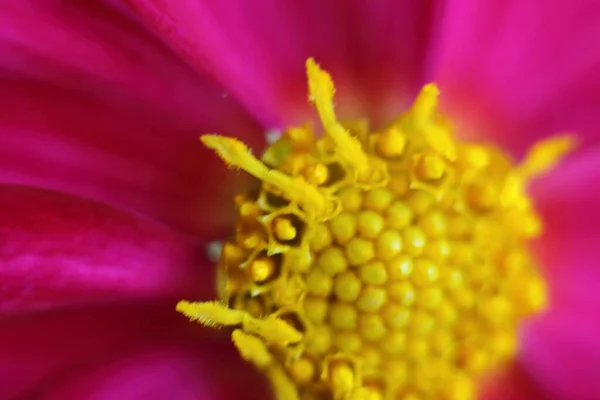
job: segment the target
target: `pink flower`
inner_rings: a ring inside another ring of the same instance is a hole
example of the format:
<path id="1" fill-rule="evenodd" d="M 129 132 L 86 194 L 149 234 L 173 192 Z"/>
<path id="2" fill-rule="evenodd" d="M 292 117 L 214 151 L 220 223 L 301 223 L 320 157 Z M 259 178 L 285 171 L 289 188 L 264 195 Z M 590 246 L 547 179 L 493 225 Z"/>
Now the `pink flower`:
<path id="1" fill-rule="evenodd" d="M 582 148 L 550 176 L 539 181 L 533 192 L 546 224 L 546 232 L 535 248 L 545 267 L 553 299 L 551 311 L 523 331 L 523 348 L 512 369 L 490 384 L 486 399 L 599 399 L 600 385 L 596 376 L 600 365 L 600 271 L 596 265 L 600 215 L 599 159 L 600 55 L 600 4 L 592 0 L 571 0 L 558 3 L 536 0 L 483 3 L 477 0 L 425 1 L 277 1 L 132 0 L 128 1 L 16 0 L 0 4 L 1 101 L 0 202 L 0 398 L 13 399 L 265 399 L 269 389 L 261 376 L 240 359 L 226 337 L 195 326 L 174 312 L 174 303 L 183 298 L 214 299 L 213 266 L 204 257 L 205 244 L 228 233 L 234 216 L 229 213 L 232 195 L 245 189 L 245 176 L 231 173 L 197 140 L 202 133 L 213 132 L 236 136 L 257 150 L 264 148 L 264 131 L 315 118 L 306 101 L 304 62 L 311 55 L 333 74 L 339 87 L 338 106 L 342 117 L 366 116 L 382 122 L 405 108 L 425 81 L 436 81 L 443 92 L 444 111 L 461 123 L 465 136 L 492 140 L 519 157 L 536 140 L 557 132 L 578 132 Z"/>

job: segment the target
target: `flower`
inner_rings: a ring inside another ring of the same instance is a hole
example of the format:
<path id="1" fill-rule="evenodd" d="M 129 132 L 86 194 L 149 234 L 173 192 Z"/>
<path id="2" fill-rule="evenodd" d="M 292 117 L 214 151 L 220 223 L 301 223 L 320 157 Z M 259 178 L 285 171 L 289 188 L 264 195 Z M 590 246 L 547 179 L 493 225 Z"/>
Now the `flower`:
<path id="1" fill-rule="evenodd" d="M 599 275 L 594 263 L 597 226 L 597 117 L 600 54 L 594 44 L 600 11 L 594 1 L 572 1 L 555 8 L 542 1 L 515 1 L 483 5 L 476 1 L 374 3 L 369 6 L 345 2 L 163 2 L 146 0 L 77 2 L 73 1 L 16 1 L 0 6 L 3 92 L 0 209 L 2 238 L 0 359 L 3 394 L 9 398 L 250 398 L 265 398 L 266 383 L 239 359 L 227 341 L 193 326 L 171 311 L 179 298 L 212 299 L 212 268 L 200 250 L 208 240 L 222 237 L 233 224 L 227 201 L 247 186 L 196 141 L 200 135 L 212 131 L 234 136 L 258 150 L 264 146 L 262 131 L 303 122 L 311 114 L 305 101 L 304 60 L 314 55 L 337 80 L 340 118 L 368 115 L 377 125 L 403 110 L 425 80 L 435 80 L 443 92 L 442 109 L 459 123 L 464 136 L 491 140 L 518 156 L 537 139 L 566 130 L 579 133 L 581 150 L 531 190 L 546 224 L 546 232 L 535 249 L 546 270 L 552 303 L 549 313 L 523 329 L 522 348 L 514 368 L 490 385 L 489 398 L 594 399 L 600 392 L 594 375 L 600 362 L 600 346 L 596 345 Z"/>

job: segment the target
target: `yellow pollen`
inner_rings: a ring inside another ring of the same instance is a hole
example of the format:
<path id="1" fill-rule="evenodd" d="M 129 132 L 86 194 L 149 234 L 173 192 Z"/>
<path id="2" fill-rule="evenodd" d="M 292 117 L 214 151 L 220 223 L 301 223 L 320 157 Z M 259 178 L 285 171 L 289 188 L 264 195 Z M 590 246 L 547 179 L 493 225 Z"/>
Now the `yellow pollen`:
<path id="1" fill-rule="evenodd" d="M 297 231 L 290 220 L 286 218 L 279 217 L 275 219 L 272 228 L 274 233 L 277 238 L 283 241 L 293 240 L 296 237 Z"/>
<path id="2" fill-rule="evenodd" d="M 377 138 L 377 153 L 383 157 L 389 158 L 398 157 L 402 155 L 405 149 L 407 140 L 405 136 L 396 128 L 392 128 L 387 130 L 383 133 Z"/>
<path id="3" fill-rule="evenodd" d="M 264 259 L 258 259 L 254 261 L 250 265 L 250 270 L 252 278 L 256 282 L 263 282 L 270 278 L 275 271 L 275 267 L 271 259 L 266 258 Z"/>
<path id="4" fill-rule="evenodd" d="M 527 241 L 540 235 L 543 226 L 526 191 L 530 180 L 551 170 L 576 145 L 573 136 L 556 137 L 535 144 L 522 163 L 515 164 L 497 148 L 457 141 L 451 126 L 437 108 L 440 92 L 434 84 L 425 85 L 411 108 L 385 128 L 369 133 L 365 123 L 344 124 L 336 119 L 333 102 L 335 90 L 331 76 L 310 59 L 306 63 L 310 99 L 322 121 L 323 135 L 317 138 L 308 126 L 290 128 L 257 159 L 241 141 L 216 135 L 203 135 L 202 142 L 231 166 L 245 170 L 262 182 L 259 191 L 235 197 L 238 220 L 233 237 L 224 244 L 218 267 L 220 302 L 179 302 L 176 310 L 206 326 L 232 328 L 232 340 L 243 359 L 253 364 L 269 378 L 276 399 L 401 400 L 471 400 L 477 398 L 478 383 L 497 368 L 514 358 L 518 350 L 518 327 L 523 320 L 544 311 L 549 302 L 546 285 Z"/>

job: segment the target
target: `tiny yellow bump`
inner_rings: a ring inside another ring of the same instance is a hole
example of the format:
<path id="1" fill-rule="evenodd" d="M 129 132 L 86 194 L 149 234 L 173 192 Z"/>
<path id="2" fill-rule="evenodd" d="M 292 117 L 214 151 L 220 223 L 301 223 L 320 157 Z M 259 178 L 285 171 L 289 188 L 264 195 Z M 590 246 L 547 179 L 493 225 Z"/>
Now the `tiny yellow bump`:
<path id="1" fill-rule="evenodd" d="M 365 207 L 374 211 L 381 212 L 385 211 L 389 206 L 392 201 L 393 197 L 392 193 L 388 189 L 384 188 L 375 188 L 365 192 L 364 198 L 364 205 Z"/>
<path id="2" fill-rule="evenodd" d="M 333 237 L 339 245 L 344 245 L 354 237 L 356 233 L 356 217 L 352 214 L 348 212 L 343 212 L 337 216 L 330 221 L 330 229 Z"/>
<path id="3" fill-rule="evenodd" d="M 427 236 L 432 237 L 437 237 L 445 235 L 447 229 L 445 216 L 441 211 L 437 210 L 428 213 L 420 219 L 419 224 Z"/>
<path id="4" fill-rule="evenodd" d="M 394 196 L 398 197 L 402 197 L 406 195 L 409 191 L 410 185 L 410 181 L 409 177 L 405 174 L 395 174 L 390 177 L 387 187 Z"/>
<path id="5" fill-rule="evenodd" d="M 406 351 L 407 343 L 407 334 L 403 332 L 394 331 L 389 333 L 384 340 L 384 344 L 381 349 L 386 353 L 393 355 L 397 355 L 401 354 Z"/>
<path id="6" fill-rule="evenodd" d="M 377 260 L 373 260 L 359 267 L 358 273 L 361 280 L 366 284 L 378 285 L 383 284 L 387 281 L 387 273 L 385 265 L 383 262 Z"/>
<path id="7" fill-rule="evenodd" d="M 250 265 L 249 271 L 250 271 L 252 278 L 255 282 L 260 283 L 264 282 L 268 279 L 274 274 L 275 270 L 275 265 L 272 259 L 268 258 L 261 258 L 253 261 Z"/>
<path id="8" fill-rule="evenodd" d="M 320 297 L 307 296 L 303 301 L 304 313 L 309 320 L 314 323 L 319 324 L 324 322 L 328 312 L 328 301 Z"/>
<path id="9" fill-rule="evenodd" d="M 383 261 L 390 260 L 396 256 L 401 252 L 402 248 L 402 237 L 398 232 L 394 230 L 386 229 L 377 237 L 376 244 L 376 254 L 377 258 Z"/>
<path id="10" fill-rule="evenodd" d="M 356 332 L 350 331 L 343 331 L 335 333 L 335 342 L 336 348 L 340 351 L 350 353 L 350 354 L 355 353 L 361 348 L 362 342 L 360 335 Z"/>
<path id="11" fill-rule="evenodd" d="M 435 202 L 435 200 L 431 194 L 422 190 L 412 190 L 408 196 L 406 201 L 413 214 L 417 216 L 421 216 L 431 209 Z"/>
<path id="12" fill-rule="evenodd" d="M 333 285 L 333 281 L 331 277 L 318 269 L 313 269 L 306 277 L 306 284 L 308 292 L 318 296 L 328 296 L 331 292 Z"/>
<path id="13" fill-rule="evenodd" d="M 332 245 L 332 236 L 330 231 L 326 225 L 319 224 L 313 229 L 312 236 L 310 240 L 310 246 L 311 250 L 315 252 L 319 252 Z"/>
<path id="14" fill-rule="evenodd" d="M 468 187 L 466 193 L 466 197 L 469 204 L 474 210 L 482 212 L 489 211 L 495 207 L 497 203 L 499 194 L 496 188 L 489 183 L 477 182 Z"/>
<path id="15" fill-rule="evenodd" d="M 374 211 L 370 210 L 366 210 L 359 213 L 357 219 L 357 230 L 360 235 L 366 238 L 372 239 L 377 237 L 382 230 L 384 226 L 384 220 L 382 216 L 378 213 Z"/>
<path id="16" fill-rule="evenodd" d="M 412 218 L 412 212 L 410 207 L 405 202 L 401 201 L 395 201 L 387 208 L 386 213 L 386 217 L 385 221 L 388 226 L 394 229 L 400 230 L 405 228 L 410 225 Z"/>
<path id="17" fill-rule="evenodd" d="M 379 314 L 371 313 L 368 313 L 359 315 L 359 331 L 362 337 L 367 341 L 376 341 L 382 339 L 386 335 L 387 331 L 384 323 L 382 318 Z"/>
<path id="18" fill-rule="evenodd" d="M 409 278 L 411 276 L 413 268 L 413 259 L 407 255 L 399 255 L 386 263 L 387 268 L 390 279 L 395 280 L 400 280 Z"/>
<path id="19" fill-rule="evenodd" d="M 346 303 L 338 302 L 332 304 L 330 308 L 330 319 L 331 325 L 335 328 L 345 330 L 352 330 L 356 329 L 357 325 L 357 311 L 353 305 Z"/>
<path id="20" fill-rule="evenodd" d="M 302 174 L 305 178 L 307 182 L 316 185 L 321 185 L 325 183 L 329 177 L 329 170 L 325 165 L 321 164 L 316 164 L 307 166 L 303 169 Z"/>
<path id="21" fill-rule="evenodd" d="M 409 255 L 413 256 L 417 256 L 423 253 L 424 250 L 427 243 L 427 239 L 425 234 L 421 228 L 414 226 L 412 226 L 405 229 L 403 233 L 403 245 Z"/>
<path id="22" fill-rule="evenodd" d="M 411 306 L 415 301 L 416 294 L 416 290 L 410 282 L 406 281 L 399 281 L 397 282 L 391 282 L 388 286 L 388 293 L 389 297 L 398 303 L 404 306 Z"/>
<path id="23" fill-rule="evenodd" d="M 390 128 L 379 135 L 377 139 L 376 146 L 376 150 L 378 154 L 384 157 L 391 158 L 397 157 L 401 156 L 404 152 L 406 145 L 407 141 L 406 137 L 399 129 L 395 128 Z"/>
<path id="24" fill-rule="evenodd" d="M 418 294 L 417 299 L 417 305 L 422 308 L 428 310 L 433 310 L 437 309 L 444 299 L 443 290 L 438 286 L 433 286 L 425 288 Z"/>
<path id="25" fill-rule="evenodd" d="M 329 247 L 318 256 L 317 263 L 322 271 L 329 275 L 333 276 L 342 272 L 346 269 L 348 264 L 344 252 L 338 247 Z"/>
<path id="26" fill-rule="evenodd" d="M 334 292 L 337 298 L 344 301 L 352 301 L 356 300 L 359 296 L 362 288 L 362 284 L 360 279 L 351 271 L 347 271 L 342 273 L 335 277 L 334 288 Z"/>
<path id="27" fill-rule="evenodd" d="M 437 281 L 439 277 L 439 267 L 433 262 L 429 260 L 425 259 L 419 259 L 415 261 L 413 270 L 411 278 L 416 285 L 423 286 L 431 284 Z"/>
<path id="28" fill-rule="evenodd" d="M 303 357 L 293 362 L 290 366 L 290 371 L 292 378 L 296 383 L 300 385 L 304 385 L 308 384 L 314 380 L 316 371 L 315 366 L 312 361 L 305 357 Z"/>
<path id="29" fill-rule="evenodd" d="M 411 312 L 407 307 L 401 306 L 397 304 L 392 303 L 388 303 L 382 308 L 381 312 L 383 317 L 386 324 L 390 329 L 397 330 L 401 330 L 405 328 L 409 325 L 410 320 Z"/>
<path id="30" fill-rule="evenodd" d="M 282 241 L 287 241 L 291 240 L 295 238 L 297 234 L 297 229 L 288 218 L 282 217 L 278 217 L 274 219 L 272 228 L 274 234 L 276 238 Z"/>
<path id="31" fill-rule="evenodd" d="M 358 211 L 361 209 L 363 201 L 363 194 L 361 188 L 351 186 L 347 186 L 338 193 L 337 195 L 341 202 L 344 211 L 353 213 Z"/>
<path id="32" fill-rule="evenodd" d="M 355 237 L 351 239 L 346 248 L 346 252 L 348 261 L 351 266 L 357 266 L 365 263 L 373 259 L 375 255 L 375 251 L 373 243 L 371 241 L 361 238 Z"/>
<path id="33" fill-rule="evenodd" d="M 432 314 L 423 310 L 417 310 L 412 313 L 411 318 L 411 331 L 417 335 L 426 335 L 430 333 L 434 330 L 435 326 L 435 320 Z"/>
<path id="34" fill-rule="evenodd" d="M 434 153 L 430 153 L 428 154 L 424 154 L 418 157 L 416 161 L 415 170 L 415 174 L 419 179 L 424 180 L 431 181 L 440 179 L 444 175 L 445 169 L 445 164 L 443 159 L 438 155 Z"/>
<path id="35" fill-rule="evenodd" d="M 308 332 L 306 336 L 306 342 L 307 351 L 312 354 L 319 355 L 324 354 L 329 351 L 331 347 L 333 342 L 332 333 L 330 327 L 321 325 L 315 327 Z"/>
<path id="36" fill-rule="evenodd" d="M 368 286 L 363 289 L 358 298 L 356 302 L 357 307 L 362 311 L 371 312 L 378 311 L 385 303 L 387 299 L 387 293 L 384 287 L 380 287 L 372 286 Z"/>

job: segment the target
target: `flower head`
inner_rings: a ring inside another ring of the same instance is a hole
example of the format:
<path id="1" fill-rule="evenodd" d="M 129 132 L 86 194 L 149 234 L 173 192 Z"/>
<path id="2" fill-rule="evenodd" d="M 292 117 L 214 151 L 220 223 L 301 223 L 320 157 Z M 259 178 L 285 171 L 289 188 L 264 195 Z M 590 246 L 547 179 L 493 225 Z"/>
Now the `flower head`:
<path id="1" fill-rule="evenodd" d="M 364 326 L 384 326 L 386 335 L 405 332 L 408 346 L 415 327 L 428 328 L 430 310 L 416 316 L 390 312 L 390 291 L 384 292 L 385 304 L 365 321 L 361 307 L 375 307 L 377 302 L 346 301 L 354 307 L 338 308 L 334 279 L 353 273 L 345 288 L 360 285 L 360 295 L 393 281 L 388 256 L 400 247 L 412 262 L 398 263 L 394 273 L 411 275 L 414 307 L 438 303 L 437 316 L 452 316 L 451 306 L 469 303 L 468 291 L 450 299 L 443 282 L 466 282 L 464 274 L 445 274 L 455 246 L 455 213 L 484 223 L 468 235 L 484 240 L 489 230 L 493 246 L 463 247 L 479 255 L 502 251 L 495 239 L 509 236 L 520 253 L 490 264 L 532 274 L 516 286 L 532 288 L 514 294 L 509 275 L 494 279 L 488 268 L 471 271 L 470 282 L 494 290 L 505 300 L 488 302 L 498 314 L 472 313 L 463 330 L 509 333 L 503 347 L 511 362 L 492 364 L 489 357 L 461 353 L 462 364 L 410 371 L 392 384 L 411 383 L 408 399 L 432 376 L 456 374 L 449 393 L 469 394 L 478 385 L 482 399 L 598 399 L 600 391 L 596 377 L 600 363 L 598 273 L 598 115 L 600 87 L 598 33 L 600 8 L 594 0 L 544 1 L 417 0 L 356 2 L 344 0 L 167 1 L 151 0 L 14 0 L 0 4 L 0 257 L 0 397 L 59 399 L 264 399 L 272 397 L 270 381 L 291 383 L 276 390 L 285 398 L 314 387 L 375 395 L 391 381 L 364 367 L 382 357 L 389 364 L 389 347 L 359 349 L 322 376 L 327 355 L 313 357 L 305 346 L 315 325 L 333 333 L 330 352 L 341 343 L 335 336 L 356 317 L 356 328 L 344 330 L 365 345 Z M 222 258 L 235 257 L 240 238 L 247 261 L 225 271 L 206 257 L 203 250 L 267 208 L 274 218 L 262 218 L 230 239 Z M 325 293 L 330 279 L 332 296 L 310 293 L 299 297 L 300 312 L 262 312 L 269 304 L 238 296 L 250 287 L 261 298 L 287 304 L 308 288 Z M 189 322 L 173 309 L 181 298 L 201 304 L 180 303 L 179 309 L 228 326 L 218 332 Z M 249 173 L 229 171 L 213 151 L 197 141 L 202 133 L 215 133 L 202 141 L 263 180 L 258 190 Z M 318 272 L 323 256 L 334 269 L 314 278 L 306 271 L 290 282 L 288 267 L 308 265 Z M 580 146 L 563 162 L 552 165 L 571 144 L 570 139 L 548 139 L 548 133 L 575 132 Z M 464 209 L 448 214 L 437 199 L 464 192 Z M 335 79 L 335 83 L 314 63 L 309 64 L 313 109 L 307 101 L 304 62 L 314 56 Z M 377 234 L 379 221 L 390 222 L 408 218 L 412 233 L 386 227 Z M 411 347 L 430 356 L 445 342 L 442 334 L 440 338 Z M 517 326 L 520 294 L 532 301 L 532 313 Z M 412 285 L 422 257 L 430 262 L 421 278 L 437 278 L 426 285 Z M 368 257 L 371 242 L 374 256 L 362 267 L 349 265 L 350 257 Z M 265 152 L 265 131 L 285 134 Z M 477 179 L 487 158 L 493 166 L 493 179 Z M 341 230 L 355 234 L 342 246 L 332 234 Z M 392 189 L 424 192 L 410 202 Z M 299 351 L 295 364 L 282 361 L 293 348 Z M 429 203 L 440 213 L 416 214 Z M 408 176 L 415 187 L 406 187 L 397 176 Z M 422 135 L 414 134 L 417 122 L 427 125 Z M 390 331 L 389 320 L 406 328 Z M 504 198 L 513 199 L 515 207 L 501 204 Z M 548 299 L 545 313 L 534 313 Z M 477 342 L 467 349 L 489 349 Z M 346 194 L 339 185 L 355 185 Z M 213 275 L 220 274 L 216 295 Z M 497 219 L 501 210 L 514 212 Z M 404 111 L 408 120 L 394 119 Z M 349 247 L 353 238 L 365 241 Z M 508 190 L 494 197 L 500 186 Z"/>
<path id="2" fill-rule="evenodd" d="M 366 120 L 361 127 L 344 127 L 335 116 L 333 105 L 334 85 L 330 76 L 311 59 L 307 61 L 309 98 L 319 113 L 324 132 L 318 139 L 309 127 L 291 128 L 258 159 L 239 140 L 213 135 L 202 136 L 202 141 L 231 166 L 245 170 L 262 181 L 261 190 L 236 197 L 239 218 L 233 239 L 224 245 L 219 263 L 222 276 L 221 304 L 179 302 L 177 310 L 208 326 L 234 326 L 232 339 L 242 356 L 269 375 L 277 399 L 297 399 L 313 396 L 327 396 L 342 400 L 419 397 L 464 400 L 476 398 L 476 382 L 514 357 L 518 348 L 517 328 L 522 319 L 543 310 L 547 306 L 546 287 L 525 242 L 541 233 L 541 223 L 525 190 L 531 178 L 549 170 L 575 145 L 571 137 L 560 137 L 537 144 L 521 164 L 516 165 L 498 149 L 478 144 L 456 142 L 449 124 L 437 110 L 438 89 L 433 84 L 425 85 L 410 109 L 378 132 L 369 132 Z"/>

